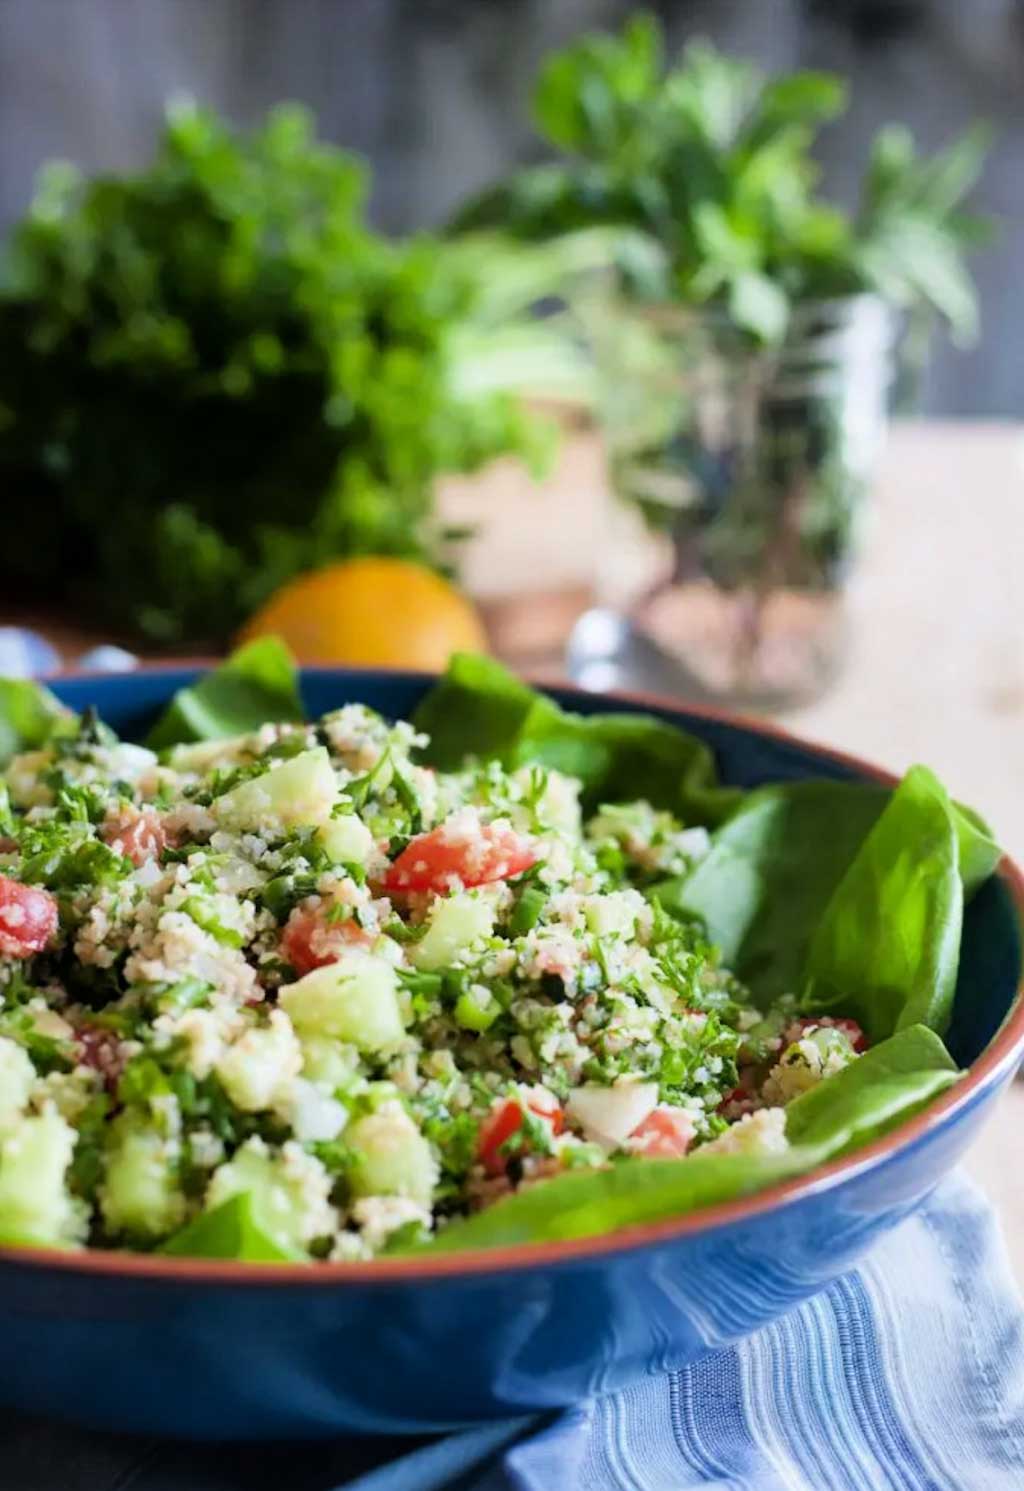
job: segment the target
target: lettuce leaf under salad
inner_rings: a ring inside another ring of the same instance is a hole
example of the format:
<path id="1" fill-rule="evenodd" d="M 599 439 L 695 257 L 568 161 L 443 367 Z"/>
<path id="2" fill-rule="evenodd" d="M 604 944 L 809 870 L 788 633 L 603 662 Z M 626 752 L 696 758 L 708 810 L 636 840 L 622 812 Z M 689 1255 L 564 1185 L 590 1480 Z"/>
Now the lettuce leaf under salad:
<path id="1" fill-rule="evenodd" d="M 0 770 L 16 754 L 41 747 L 46 744 L 62 721 L 70 716 L 49 689 L 31 680 L 20 678 L 0 678 Z"/>
<path id="2" fill-rule="evenodd" d="M 190 1257 L 261 1263 L 302 1262 L 303 1255 L 289 1250 L 270 1237 L 255 1215 L 251 1196 L 246 1192 L 231 1197 L 212 1210 L 200 1213 L 194 1220 L 166 1241 L 158 1251 L 167 1256 Z"/>
<path id="3" fill-rule="evenodd" d="M 809 1170 L 881 1136 L 917 1112 L 958 1078 L 957 1068 L 937 1035 L 922 1026 L 913 1026 L 888 1039 L 786 1106 L 786 1133 L 790 1147 L 778 1154 L 718 1153 L 700 1150 L 681 1160 L 627 1159 L 601 1170 L 570 1172 L 519 1192 L 466 1219 L 451 1223 L 426 1248 L 434 1252 L 586 1237 L 623 1227 L 660 1221 L 694 1209 L 736 1199 Z"/>
<path id="4" fill-rule="evenodd" d="M 177 744 L 224 738 L 253 732 L 266 722 L 301 722 L 304 716 L 295 661 L 285 645 L 276 637 L 259 638 L 238 648 L 224 663 L 175 694 L 169 706 L 150 731 L 146 744 L 156 751 Z"/>
<path id="5" fill-rule="evenodd" d="M 853 1017 L 872 1043 L 863 1055 L 790 1102 L 785 1110 L 787 1148 L 775 1154 L 696 1152 L 682 1160 L 628 1159 L 597 1170 L 566 1172 L 448 1225 L 428 1247 L 441 1250 L 586 1236 L 736 1198 L 821 1164 L 889 1131 L 957 1080 L 957 1068 L 942 1043 L 954 999 L 964 902 L 995 869 L 1000 851 L 977 814 L 953 802 L 930 770 L 913 767 L 895 791 L 867 782 L 803 781 L 745 791 L 720 783 L 713 754 L 703 742 L 663 720 L 633 713 L 574 715 L 528 687 L 491 659 L 460 654 L 417 709 L 413 722 L 431 737 L 424 759 L 442 770 L 456 769 L 469 757 L 513 767 L 532 762 L 580 778 L 588 807 L 643 798 L 688 825 L 710 829 L 710 848 L 686 873 L 649 885 L 647 893 L 669 917 L 699 925 L 760 1006 L 792 993 L 802 1013 Z M 284 645 L 270 637 L 249 644 L 173 699 L 147 741 L 154 749 L 252 732 L 266 722 L 302 719 L 297 670 Z M 162 1246 L 165 1253 L 273 1262 L 291 1256 L 265 1235 L 243 1195 L 203 1215 Z M 18 751 L 38 748 L 67 724 L 68 714 L 45 688 L 23 680 L 0 681 L 0 763 Z"/>
<path id="6" fill-rule="evenodd" d="M 585 716 L 568 712 L 515 677 L 491 658 L 457 653 L 445 675 L 427 695 L 415 712 L 414 723 L 430 737 L 424 759 L 440 770 L 456 770 L 468 756 L 496 760 L 509 769 L 526 764 L 537 764 L 576 777 L 583 783 L 583 800 L 588 805 L 645 798 L 655 807 L 671 810 L 689 823 L 711 824 L 723 821 L 742 803 L 743 790 L 721 784 L 711 749 L 696 737 L 654 716 L 634 713 L 599 713 Z"/>

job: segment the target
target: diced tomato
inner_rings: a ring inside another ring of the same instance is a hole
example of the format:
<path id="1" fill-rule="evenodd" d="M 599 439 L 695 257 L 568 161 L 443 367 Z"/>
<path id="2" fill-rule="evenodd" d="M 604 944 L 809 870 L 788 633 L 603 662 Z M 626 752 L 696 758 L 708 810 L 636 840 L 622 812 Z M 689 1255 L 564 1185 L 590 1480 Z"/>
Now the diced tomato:
<path id="1" fill-rule="evenodd" d="M 694 1123 L 691 1115 L 684 1110 L 660 1105 L 654 1109 L 637 1127 L 630 1136 L 630 1148 L 633 1153 L 648 1158 L 681 1158 L 686 1154 L 694 1138 Z"/>
<path id="2" fill-rule="evenodd" d="M 103 837 L 110 848 L 128 858 L 137 867 L 152 859 L 158 858 L 167 844 L 167 835 L 160 816 L 153 808 L 144 808 L 131 816 L 123 815 L 104 830 Z"/>
<path id="3" fill-rule="evenodd" d="M 283 956 L 300 976 L 339 960 L 347 949 L 356 946 L 368 947 L 373 939 L 354 917 L 339 921 L 329 921 L 322 907 L 306 908 L 298 905 L 291 913 L 284 929 L 281 946 Z"/>
<path id="4" fill-rule="evenodd" d="M 502 1146 L 522 1127 L 524 1112 L 519 1100 L 509 1098 L 497 1105 L 483 1122 L 477 1141 L 477 1156 L 490 1176 L 499 1176 L 505 1172 L 509 1156 L 501 1152 Z M 564 1126 L 564 1115 L 562 1109 L 548 1093 L 535 1092 L 527 1099 L 526 1108 L 549 1123 L 554 1134 L 560 1134 Z"/>
<path id="5" fill-rule="evenodd" d="M 496 1176 L 504 1172 L 508 1158 L 500 1152 L 501 1146 L 521 1128 L 523 1114 L 520 1105 L 512 1100 L 507 1100 L 492 1111 L 481 1127 L 477 1143 L 478 1157 L 489 1175 Z"/>
<path id="6" fill-rule="evenodd" d="M 97 1071 L 103 1078 L 108 1090 L 114 1091 L 124 1065 L 118 1038 L 112 1031 L 87 1025 L 76 1032 L 77 1059 L 79 1064 Z"/>
<path id="7" fill-rule="evenodd" d="M 472 824 L 466 829 L 456 820 L 413 839 L 389 867 L 383 879 L 384 888 L 390 892 L 447 891 L 459 886 L 472 887 L 522 874 L 536 862 L 537 856 L 529 842 L 506 823 Z"/>
<path id="8" fill-rule="evenodd" d="M 863 1052 L 868 1044 L 865 1034 L 857 1021 L 852 1019 L 827 1016 L 813 1017 L 801 1017 L 793 1021 L 786 1031 L 786 1041 L 790 1044 L 801 1039 L 805 1034 L 814 1029 L 824 1027 L 837 1029 L 847 1036 L 855 1052 Z"/>
<path id="9" fill-rule="evenodd" d="M 57 902 L 49 892 L 38 887 L 26 885 L 5 876 L 0 876 L 0 956 L 23 958 L 42 951 L 50 944 L 58 929 L 59 919 Z"/>

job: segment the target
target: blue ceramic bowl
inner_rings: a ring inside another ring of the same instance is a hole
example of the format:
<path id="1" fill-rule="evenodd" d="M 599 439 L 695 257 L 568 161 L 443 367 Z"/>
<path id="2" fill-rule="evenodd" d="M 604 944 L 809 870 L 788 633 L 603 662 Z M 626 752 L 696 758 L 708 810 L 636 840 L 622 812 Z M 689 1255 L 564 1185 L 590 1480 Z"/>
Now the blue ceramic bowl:
<path id="1" fill-rule="evenodd" d="M 422 1432 L 561 1406 L 621 1387 L 645 1373 L 675 1367 L 743 1337 L 828 1284 L 921 1201 L 969 1145 L 1024 1053 L 1024 995 L 1019 990 L 1024 880 L 1006 864 L 968 908 L 951 1049 L 968 1074 L 925 1112 L 859 1153 L 753 1197 L 669 1221 L 580 1241 L 434 1258 L 266 1268 L 202 1261 L 12 1249 L 0 1253 L 0 1403 L 105 1427 L 208 1438 L 312 1437 L 341 1432 Z M 881 775 L 858 763 L 748 723 L 646 701 L 615 699 L 615 708 L 651 709 L 701 736 L 715 751 L 724 779 L 745 786 L 814 776 L 843 779 Z M 73 708 L 93 703 L 120 732 L 131 737 L 196 669 L 59 680 L 55 690 Z M 304 697 L 312 714 L 358 699 L 396 718 L 410 713 L 430 680 L 418 675 L 314 669 L 304 671 Z M 554 691 L 560 700 L 585 713 L 608 707 L 607 698 Z"/>

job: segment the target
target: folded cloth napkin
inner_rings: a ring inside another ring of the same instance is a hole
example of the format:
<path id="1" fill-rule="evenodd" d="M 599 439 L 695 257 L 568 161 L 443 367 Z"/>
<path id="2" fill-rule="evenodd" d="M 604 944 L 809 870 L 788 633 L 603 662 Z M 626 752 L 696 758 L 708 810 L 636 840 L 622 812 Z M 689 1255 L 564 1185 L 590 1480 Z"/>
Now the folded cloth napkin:
<path id="1" fill-rule="evenodd" d="M 782 1320 L 736 1346 L 675 1373 L 650 1377 L 617 1396 L 586 1402 L 554 1417 L 508 1420 L 428 1441 L 347 1440 L 310 1446 L 214 1447 L 133 1440 L 31 1423 L 0 1413 L 0 1483 L 6 1491 L 698 1491 L 1021 1491 L 1024 1486 L 1024 1312 L 994 1216 L 975 1187 L 957 1175 L 873 1251 L 861 1267 Z"/>

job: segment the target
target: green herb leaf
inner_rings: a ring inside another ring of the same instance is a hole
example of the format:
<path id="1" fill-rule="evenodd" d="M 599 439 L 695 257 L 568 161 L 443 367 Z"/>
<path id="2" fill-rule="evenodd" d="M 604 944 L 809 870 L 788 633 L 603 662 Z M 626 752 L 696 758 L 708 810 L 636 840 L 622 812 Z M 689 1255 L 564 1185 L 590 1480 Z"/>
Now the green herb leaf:
<path id="1" fill-rule="evenodd" d="M 783 339 L 788 323 L 789 305 L 787 295 L 779 283 L 764 273 L 749 269 L 738 273 L 731 279 L 729 289 L 729 312 L 737 326 L 749 332 L 766 344 L 778 343 Z"/>
<path id="2" fill-rule="evenodd" d="M 565 148 L 595 155 L 616 149 L 629 134 L 632 124 L 632 107 L 644 101 L 656 86 L 661 64 L 661 32 L 654 18 L 641 14 L 627 21 L 621 37 L 594 35 L 550 57 L 541 70 L 534 93 L 533 110 L 536 122 L 549 139 Z"/>
<path id="3" fill-rule="evenodd" d="M 818 1161 L 817 1153 L 796 1149 L 773 1156 L 698 1154 L 680 1161 L 631 1159 L 600 1170 L 574 1170 L 517 1193 L 464 1220 L 446 1225 L 427 1250 L 438 1252 L 585 1237 L 664 1219 L 748 1194 L 799 1173 Z"/>
<path id="4" fill-rule="evenodd" d="M 90 836 L 79 822 L 63 823 L 55 818 L 23 827 L 18 837 L 22 858 L 20 877 L 28 883 L 45 885 L 50 890 L 72 890 L 85 885 L 111 884 L 125 877 L 134 868 L 132 862 L 98 839 Z"/>
<path id="5" fill-rule="evenodd" d="M 304 872 L 285 872 L 274 877 L 265 883 L 259 893 L 259 898 L 263 906 L 270 911 L 280 923 L 286 921 L 290 912 L 299 901 L 317 892 L 319 874 Z"/>

